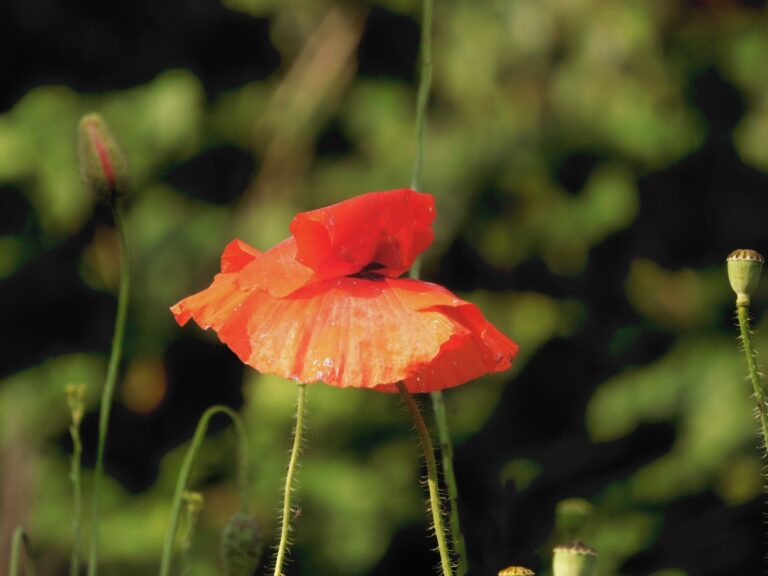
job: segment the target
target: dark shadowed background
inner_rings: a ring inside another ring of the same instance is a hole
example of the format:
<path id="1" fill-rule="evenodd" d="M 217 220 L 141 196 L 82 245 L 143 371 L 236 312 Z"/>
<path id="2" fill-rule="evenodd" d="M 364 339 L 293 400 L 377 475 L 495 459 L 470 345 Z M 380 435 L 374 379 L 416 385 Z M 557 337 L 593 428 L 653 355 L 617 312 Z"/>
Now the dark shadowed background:
<path id="1" fill-rule="evenodd" d="M 472 576 L 491 576 L 508 564 L 522 564 L 548 575 L 548 551 L 555 542 L 555 506 L 565 498 L 586 498 L 595 510 L 579 536 L 600 552 L 600 575 L 712 576 L 762 573 L 765 529 L 757 435 L 723 262 L 733 248 L 768 250 L 768 12 L 763 1 L 691 0 L 436 0 L 433 97 L 430 106 L 424 189 L 437 197 L 436 241 L 427 253 L 422 274 L 473 301 L 522 348 L 513 370 L 446 392 Z M 88 412 L 83 424 L 87 490 L 95 454 L 98 404 L 114 322 L 119 259 L 111 216 L 82 189 L 77 172 L 75 134 L 80 115 L 101 112 L 127 151 L 134 190 L 127 203 L 134 280 L 125 352 L 106 454 L 107 488 L 103 501 L 103 571 L 114 576 L 152 573 L 157 566 L 177 469 L 200 414 L 212 403 L 227 403 L 246 417 L 255 467 L 252 504 L 271 545 L 292 423 L 294 384 L 246 368 L 211 333 L 176 326 L 167 307 L 209 284 L 224 245 L 236 236 L 264 250 L 287 236 L 293 214 L 366 192 L 408 186 L 415 149 L 413 129 L 421 9 L 418 1 L 230 0 L 99 2 L 76 0 L 5 0 L 0 5 L 0 567 L 5 569 L 10 531 L 19 523 L 27 527 L 40 574 L 66 574 L 71 538 L 67 383 L 87 383 Z M 430 574 L 436 564 L 419 484 L 420 451 L 397 396 L 317 386 L 309 388 L 309 428 L 299 490 L 301 510 L 288 575 Z M 237 506 L 235 438 L 226 422 L 215 420 L 191 482 L 206 498 L 194 545 L 195 575 L 217 574 L 219 532 Z M 753 299 L 758 350 L 768 349 L 764 317 L 768 287 Z"/>

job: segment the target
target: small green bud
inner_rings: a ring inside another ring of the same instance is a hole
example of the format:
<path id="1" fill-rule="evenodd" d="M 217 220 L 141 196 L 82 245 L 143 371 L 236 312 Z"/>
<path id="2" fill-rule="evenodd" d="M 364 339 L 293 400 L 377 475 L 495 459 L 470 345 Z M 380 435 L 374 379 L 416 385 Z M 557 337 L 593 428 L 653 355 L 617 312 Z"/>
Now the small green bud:
<path id="1" fill-rule="evenodd" d="M 558 546 L 553 551 L 554 556 L 553 561 L 553 572 L 554 576 L 592 576 L 596 573 L 597 555 L 596 551 L 578 542 L 574 542 L 570 544 Z"/>
<path id="2" fill-rule="evenodd" d="M 238 513 L 233 516 L 225 527 L 222 535 L 221 548 L 223 571 L 224 576 L 251 576 L 256 570 L 261 560 L 263 549 L 263 542 L 260 525 L 257 520 L 248 514 Z"/>
<path id="3" fill-rule="evenodd" d="M 116 141 L 104 120 L 99 114 L 92 113 L 84 116 L 79 123 L 78 136 L 78 152 L 81 177 L 84 184 L 91 194 L 102 200 L 110 201 L 125 196 L 128 190 L 128 175 L 127 164 L 124 153 Z"/>
<path id="4" fill-rule="evenodd" d="M 747 249 L 739 249 L 732 252 L 727 258 L 727 265 L 729 281 L 733 290 L 737 295 L 737 305 L 749 305 L 752 295 L 758 286 L 764 261 L 763 256 L 755 250 Z"/>
<path id="5" fill-rule="evenodd" d="M 497 576 L 535 576 L 535 572 L 527 568 L 519 566 L 510 566 L 499 571 Z"/>
<path id="6" fill-rule="evenodd" d="M 84 415 L 84 399 L 86 386 L 83 384 L 67 384 L 65 388 L 73 424 L 78 428 Z"/>

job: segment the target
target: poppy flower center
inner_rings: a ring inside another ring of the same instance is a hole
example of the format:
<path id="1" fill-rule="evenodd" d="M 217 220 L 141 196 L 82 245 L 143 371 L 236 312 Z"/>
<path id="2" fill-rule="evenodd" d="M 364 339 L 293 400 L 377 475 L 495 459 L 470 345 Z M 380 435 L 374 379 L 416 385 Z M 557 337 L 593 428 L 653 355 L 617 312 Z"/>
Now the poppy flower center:
<path id="1" fill-rule="evenodd" d="M 386 266 L 380 263 L 376 262 L 371 262 L 358 272 L 354 274 L 347 275 L 347 277 L 352 278 L 361 278 L 371 280 L 378 280 L 386 277 L 376 271 L 386 268 Z"/>

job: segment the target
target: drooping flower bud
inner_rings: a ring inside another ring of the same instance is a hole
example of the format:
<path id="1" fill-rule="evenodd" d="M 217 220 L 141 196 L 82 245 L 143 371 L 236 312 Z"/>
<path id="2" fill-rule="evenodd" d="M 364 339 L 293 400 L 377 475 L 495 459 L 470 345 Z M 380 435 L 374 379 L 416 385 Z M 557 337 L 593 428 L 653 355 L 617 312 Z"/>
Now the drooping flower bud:
<path id="1" fill-rule="evenodd" d="M 92 113 L 84 116 L 79 123 L 78 136 L 78 150 L 80 171 L 83 182 L 89 192 L 101 200 L 110 201 L 125 196 L 128 190 L 128 175 L 127 164 L 124 153 L 116 141 L 104 120 L 99 114 Z"/>
<path id="2" fill-rule="evenodd" d="M 519 566 L 510 566 L 503 569 L 498 572 L 498 576 L 535 576 L 535 573 L 531 570 L 527 568 Z"/>
<path id="3" fill-rule="evenodd" d="M 579 542 L 574 542 L 570 544 L 558 546 L 553 550 L 553 572 L 554 576 L 594 576 L 596 570 L 597 558 L 597 553 L 594 549 L 590 548 Z"/>
<path id="4" fill-rule="evenodd" d="M 226 525 L 222 534 L 221 549 L 224 576 L 252 576 L 259 564 L 262 556 L 263 542 L 260 525 L 257 520 L 248 514 L 240 513 L 234 515 Z"/>
<path id="5" fill-rule="evenodd" d="M 727 258 L 728 277 L 732 288 L 737 295 L 737 305 L 749 305 L 751 298 L 759 283 L 764 261 L 763 256 L 755 250 L 747 249 L 739 249 L 732 252 Z"/>

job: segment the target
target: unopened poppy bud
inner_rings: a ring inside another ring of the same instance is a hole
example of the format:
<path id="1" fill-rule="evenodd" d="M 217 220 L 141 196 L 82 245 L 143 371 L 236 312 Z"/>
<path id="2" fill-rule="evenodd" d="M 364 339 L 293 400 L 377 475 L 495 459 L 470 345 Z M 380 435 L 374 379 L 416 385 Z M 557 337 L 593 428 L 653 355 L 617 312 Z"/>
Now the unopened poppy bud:
<path id="1" fill-rule="evenodd" d="M 595 550 L 586 546 L 579 542 L 574 542 L 570 544 L 558 546 L 553 550 L 553 572 L 554 576 L 594 576 L 596 570 L 597 558 L 597 554 Z"/>
<path id="2" fill-rule="evenodd" d="M 87 189 L 98 198 L 107 201 L 125 196 L 128 189 L 128 175 L 127 164 L 123 151 L 117 143 L 104 120 L 99 114 L 93 113 L 85 115 L 81 120 L 78 131 L 78 152 L 81 177 Z"/>
<path id="3" fill-rule="evenodd" d="M 497 576 L 535 576 L 535 573 L 531 570 L 527 568 L 519 566 L 510 566 L 499 571 Z"/>
<path id="4" fill-rule="evenodd" d="M 727 263 L 728 275 L 731 286 L 737 296 L 737 305 L 750 305 L 751 296 L 755 291 L 758 285 L 760 278 L 764 261 L 763 256 L 755 250 L 747 249 L 739 249 L 732 252 L 727 258 Z"/>
<path id="5" fill-rule="evenodd" d="M 222 536 L 221 548 L 223 569 L 224 576 L 251 576 L 256 570 L 261 560 L 263 548 L 263 542 L 260 525 L 254 517 L 244 513 L 238 513 L 233 516 L 225 527 Z"/>

